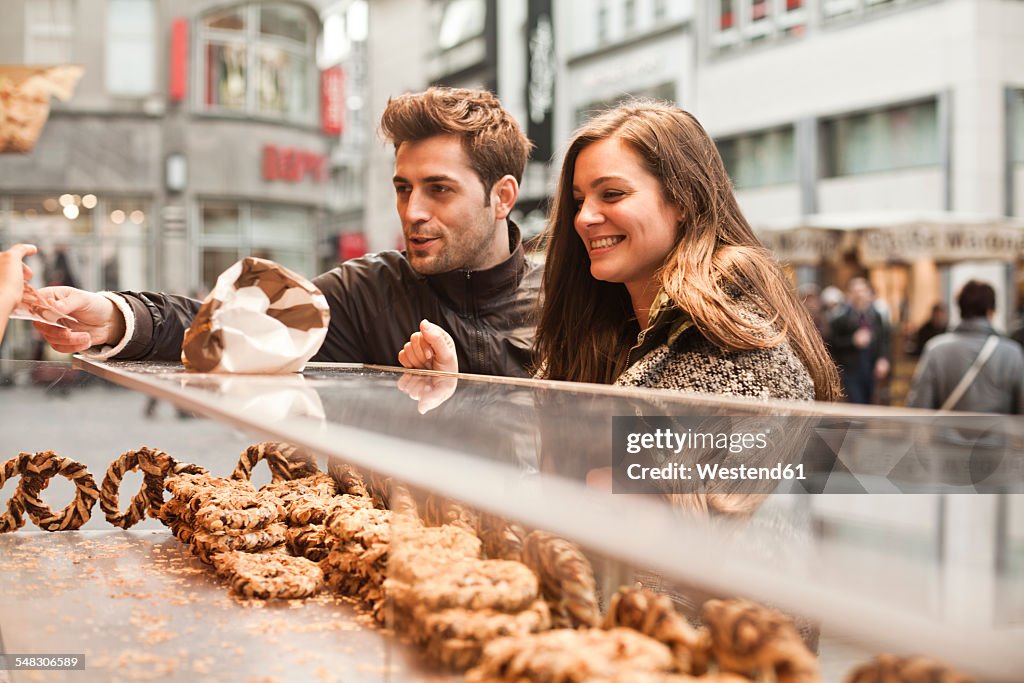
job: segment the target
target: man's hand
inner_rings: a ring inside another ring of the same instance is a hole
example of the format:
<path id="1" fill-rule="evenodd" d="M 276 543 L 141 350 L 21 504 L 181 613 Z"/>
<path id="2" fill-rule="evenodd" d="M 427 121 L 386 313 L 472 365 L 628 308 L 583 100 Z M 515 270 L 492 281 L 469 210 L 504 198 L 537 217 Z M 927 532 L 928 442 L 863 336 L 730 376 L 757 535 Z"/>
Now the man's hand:
<path id="1" fill-rule="evenodd" d="M 454 340 L 444 329 L 424 319 L 420 324 L 420 331 L 413 333 L 398 355 L 398 359 L 402 366 L 413 369 L 424 369 L 448 372 L 458 372 L 458 362 Z"/>
<path id="2" fill-rule="evenodd" d="M 125 335 L 125 321 L 120 311 L 111 301 L 102 295 L 66 286 L 55 286 L 38 290 L 41 297 L 60 312 L 72 317 L 79 322 L 68 322 L 69 329 L 62 328 L 37 322 L 33 324 L 35 328 L 55 351 L 63 353 L 73 353 L 84 350 L 92 346 L 118 343 Z"/>

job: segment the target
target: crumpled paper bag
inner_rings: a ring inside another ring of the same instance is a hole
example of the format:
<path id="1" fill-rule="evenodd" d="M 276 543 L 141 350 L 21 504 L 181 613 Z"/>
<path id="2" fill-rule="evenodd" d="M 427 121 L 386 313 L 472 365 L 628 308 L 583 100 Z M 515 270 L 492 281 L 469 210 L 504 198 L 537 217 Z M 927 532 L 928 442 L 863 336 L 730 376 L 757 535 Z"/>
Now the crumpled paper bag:
<path id="1" fill-rule="evenodd" d="M 319 349 L 326 335 L 329 321 L 329 307 L 323 294 L 305 278 L 272 261 L 248 256 L 232 266 L 219 276 L 215 286 L 203 303 L 190 328 L 185 332 L 181 358 L 188 369 L 200 372 L 259 374 L 300 372 L 308 361 Z"/>
<path id="2" fill-rule="evenodd" d="M 85 70 L 79 65 L 37 66 L 1 65 L 0 70 L 0 153 L 27 153 L 31 152 L 49 115 L 51 94 L 65 102 L 71 98 L 74 88 Z"/>

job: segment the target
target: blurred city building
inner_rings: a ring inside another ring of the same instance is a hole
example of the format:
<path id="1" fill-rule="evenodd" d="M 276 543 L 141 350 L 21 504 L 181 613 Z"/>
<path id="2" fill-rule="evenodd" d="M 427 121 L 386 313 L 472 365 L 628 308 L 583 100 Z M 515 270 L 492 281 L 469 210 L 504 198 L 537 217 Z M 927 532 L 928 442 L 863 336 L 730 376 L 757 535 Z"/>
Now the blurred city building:
<path id="1" fill-rule="evenodd" d="M 948 301 L 963 282 L 974 276 L 999 284 L 999 310 L 1013 312 L 1023 290 L 1024 223 L 1007 219 L 1024 215 L 1024 2 L 1018 0 L 712 0 L 699 4 L 699 52 L 696 112 L 718 142 L 746 215 L 783 259 L 793 264 L 797 281 L 844 285 L 852 275 L 867 273 L 897 324 L 921 325 L 937 300 Z"/>
<path id="2" fill-rule="evenodd" d="M 229 3 L 207 0 L 5 0 L 0 35 L 0 64 L 82 64 L 86 71 L 70 103 L 54 103 L 48 122 L 31 155 L 0 155 L 0 243 L 35 242 L 41 249 L 35 265 L 37 285 L 73 283 L 88 289 L 150 289 L 202 293 L 228 265 L 247 255 L 266 256 L 309 276 L 338 261 L 344 251 L 363 253 L 366 240 L 359 237 L 363 218 L 365 148 L 371 132 L 365 116 L 367 5 L 366 0 L 329 0 Z M 18 326 L 3 355 L 25 357 L 31 344 L 27 326 Z M 65 274 L 59 282 L 49 276 L 58 271 Z"/>

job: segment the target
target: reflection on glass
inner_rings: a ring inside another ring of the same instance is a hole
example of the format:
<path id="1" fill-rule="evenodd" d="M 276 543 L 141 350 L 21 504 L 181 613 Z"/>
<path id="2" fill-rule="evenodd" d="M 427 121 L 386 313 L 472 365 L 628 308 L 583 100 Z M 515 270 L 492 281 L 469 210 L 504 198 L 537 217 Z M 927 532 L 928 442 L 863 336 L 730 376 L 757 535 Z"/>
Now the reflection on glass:
<path id="1" fill-rule="evenodd" d="M 253 248 L 251 255 L 273 261 L 308 278 L 316 274 L 312 272 L 312 255 L 307 251 L 292 249 L 286 249 L 274 247 Z"/>
<path id="2" fill-rule="evenodd" d="M 244 110 L 246 103 L 246 51 L 244 45 L 235 45 L 211 43 L 207 46 L 206 63 L 206 103 L 216 107 Z"/>
<path id="3" fill-rule="evenodd" d="M 258 51 L 258 105 L 261 113 L 291 114 L 291 118 L 303 118 L 307 112 L 306 82 L 307 60 L 298 54 L 274 47 L 261 47 Z"/>

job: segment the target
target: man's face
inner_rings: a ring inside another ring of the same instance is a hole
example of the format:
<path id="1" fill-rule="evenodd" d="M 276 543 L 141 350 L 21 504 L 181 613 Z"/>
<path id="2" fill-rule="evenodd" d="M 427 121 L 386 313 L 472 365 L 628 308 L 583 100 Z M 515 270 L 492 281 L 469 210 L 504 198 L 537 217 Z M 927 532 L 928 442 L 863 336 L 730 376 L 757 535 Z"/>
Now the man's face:
<path id="1" fill-rule="evenodd" d="M 498 264 L 508 256 L 507 234 L 502 234 L 492 201 L 488 201 L 488 192 L 473 169 L 459 139 L 454 136 L 445 135 L 401 144 L 396 155 L 394 182 L 397 208 L 401 220 L 409 262 L 417 272 L 428 275 L 460 270 L 482 270 Z"/>

